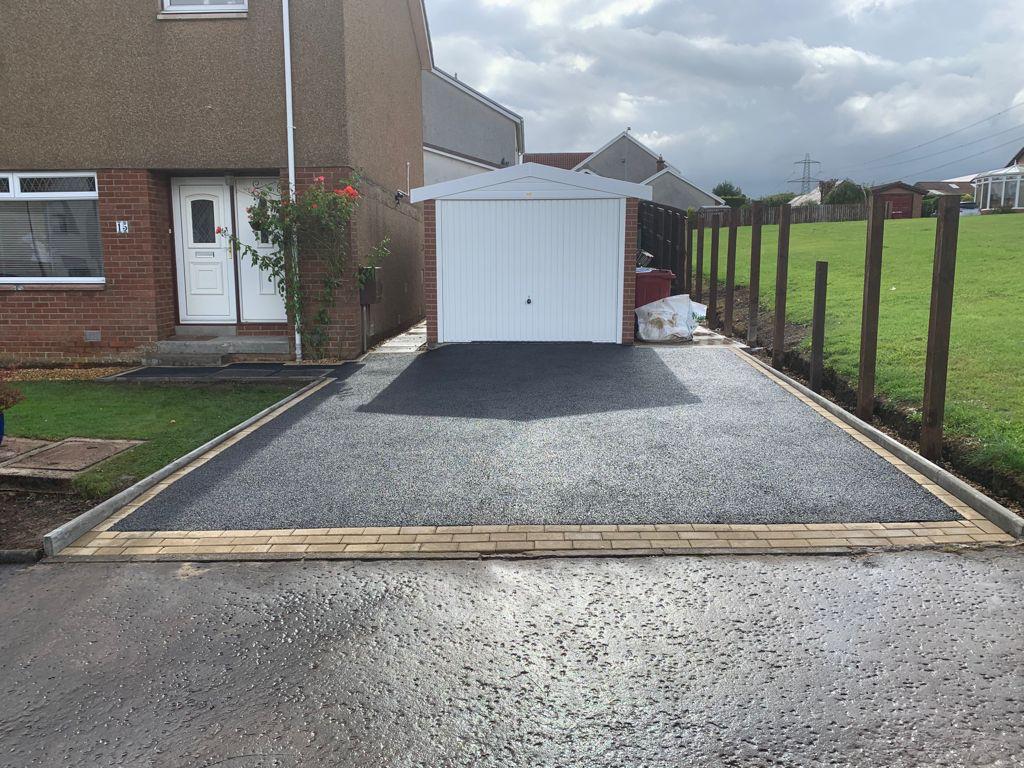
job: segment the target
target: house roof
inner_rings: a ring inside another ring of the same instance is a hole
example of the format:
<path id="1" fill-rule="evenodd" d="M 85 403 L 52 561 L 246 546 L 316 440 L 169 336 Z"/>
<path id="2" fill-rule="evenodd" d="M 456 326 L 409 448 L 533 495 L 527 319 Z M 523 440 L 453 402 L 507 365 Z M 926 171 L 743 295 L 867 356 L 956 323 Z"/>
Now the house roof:
<path id="1" fill-rule="evenodd" d="M 915 184 L 932 194 L 966 194 L 973 193 L 974 189 L 971 181 L 920 181 Z"/>
<path id="2" fill-rule="evenodd" d="M 687 184 L 695 189 L 717 201 L 719 205 L 725 205 L 725 201 L 720 197 L 712 192 L 707 192 L 681 175 L 673 166 L 667 166 L 651 176 L 641 183 L 648 185 L 661 176 L 666 174 L 671 175 Z"/>
<path id="3" fill-rule="evenodd" d="M 581 197 L 633 197 L 650 201 L 653 192 L 649 186 L 611 179 L 594 174 L 586 174 L 534 163 L 524 163 L 505 168 L 477 174 L 413 189 L 410 194 L 410 202 L 414 203 L 470 193 L 479 193 L 484 200 L 490 195 L 495 199 L 541 199 L 542 195 L 535 195 L 525 184 L 512 184 L 502 189 L 497 188 L 513 182 L 530 179 L 556 184 Z M 549 195 L 554 198 L 572 197 L 563 192 Z"/>
<path id="4" fill-rule="evenodd" d="M 878 185 L 871 188 L 871 192 L 883 192 L 895 188 L 899 188 L 915 194 L 927 194 L 927 190 L 918 186 L 912 185 L 902 181 L 894 181 Z"/>
<path id="5" fill-rule="evenodd" d="M 1022 147 L 1016 155 L 1007 163 L 1007 167 L 1008 167 L 1020 164 L 1024 161 L 1024 147 Z"/>
<path id="6" fill-rule="evenodd" d="M 1024 165 L 1018 164 L 1013 164 L 1004 168 L 992 170 L 977 174 L 975 178 L 990 176 L 994 176 L 1017 175 L 1024 174 Z"/>
<path id="7" fill-rule="evenodd" d="M 631 141 L 636 145 L 655 159 L 659 159 L 660 155 L 656 153 L 633 136 L 629 130 L 627 129 L 614 137 L 599 149 L 589 155 L 574 166 L 573 170 L 580 170 L 582 166 L 586 164 L 601 154 L 619 140 L 624 137 Z"/>
<path id="8" fill-rule="evenodd" d="M 591 152 L 548 152 L 546 153 L 525 153 L 523 157 L 523 162 L 532 162 L 553 167 L 567 170 L 571 170 L 582 161 L 591 156 Z"/>
<path id="9" fill-rule="evenodd" d="M 788 203 L 792 207 L 797 207 L 809 204 L 820 204 L 822 201 L 822 190 L 820 184 L 810 191 L 796 196 Z"/>

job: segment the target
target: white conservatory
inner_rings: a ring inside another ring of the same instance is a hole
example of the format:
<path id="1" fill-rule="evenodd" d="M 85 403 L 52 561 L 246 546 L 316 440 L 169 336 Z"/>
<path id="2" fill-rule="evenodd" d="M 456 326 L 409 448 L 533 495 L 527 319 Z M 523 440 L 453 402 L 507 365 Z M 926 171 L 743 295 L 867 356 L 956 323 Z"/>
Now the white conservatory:
<path id="1" fill-rule="evenodd" d="M 972 181 L 975 188 L 975 198 L 979 209 L 983 212 L 1009 208 L 1024 211 L 1024 166 L 1017 164 L 1004 168 L 979 174 Z"/>

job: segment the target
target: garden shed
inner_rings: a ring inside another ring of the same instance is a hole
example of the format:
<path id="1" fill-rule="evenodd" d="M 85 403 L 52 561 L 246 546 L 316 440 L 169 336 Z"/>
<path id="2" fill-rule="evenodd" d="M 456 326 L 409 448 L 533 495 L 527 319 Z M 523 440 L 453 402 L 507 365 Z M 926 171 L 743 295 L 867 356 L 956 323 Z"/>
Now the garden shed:
<path id="1" fill-rule="evenodd" d="M 411 190 L 411 201 L 424 203 L 424 286 L 429 343 L 485 341 L 578 341 L 628 344 L 633 342 L 637 201 L 651 199 L 651 187 L 533 163 L 527 163 Z"/>

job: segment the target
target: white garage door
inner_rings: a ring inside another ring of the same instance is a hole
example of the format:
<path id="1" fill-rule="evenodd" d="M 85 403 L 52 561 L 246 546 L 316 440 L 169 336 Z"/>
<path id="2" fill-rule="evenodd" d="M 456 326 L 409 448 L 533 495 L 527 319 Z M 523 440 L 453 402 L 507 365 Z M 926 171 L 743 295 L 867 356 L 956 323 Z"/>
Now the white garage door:
<path id="1" fill-rule="evenodd" d="M 567 200 L 438 200 L 436 209 L 439 342 L 498 341 L 580 341 L 617 343 L 621 341 L 623 280 L 624 202 L 623 198 Z"/>

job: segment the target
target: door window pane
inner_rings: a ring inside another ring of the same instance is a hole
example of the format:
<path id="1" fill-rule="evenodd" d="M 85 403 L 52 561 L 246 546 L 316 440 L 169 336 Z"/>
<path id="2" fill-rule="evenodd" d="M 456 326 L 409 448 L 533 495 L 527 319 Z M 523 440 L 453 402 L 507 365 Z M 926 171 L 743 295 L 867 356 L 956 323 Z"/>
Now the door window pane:
<path id="1" fill-rule="evenodd" d="M 193 243 L 212 243 L 216 242 L 214 206 L 213 200 L 192 200 L 190 206 Z"/>
<path id="2" fill-rule="evenodd" d="M 99 278 L 103 275 L 97 200 L 54 200 L 50 201 L 0 201 L 0 277 L 29 278 Z"/>

